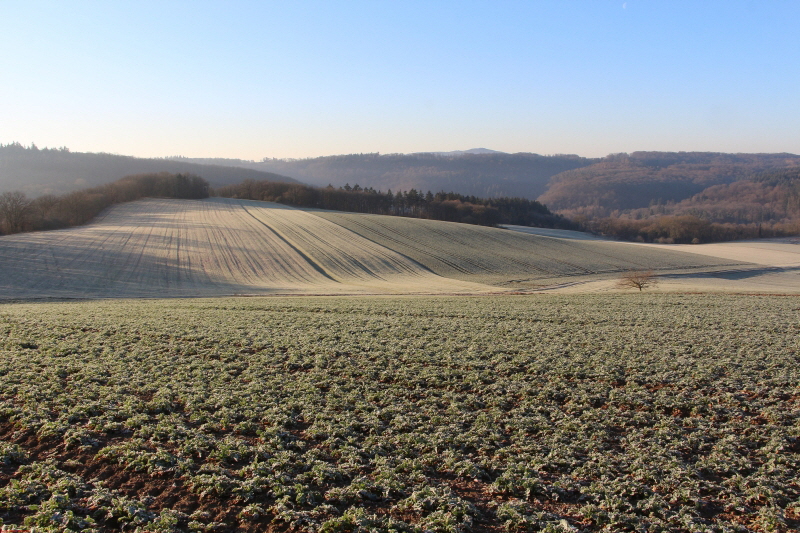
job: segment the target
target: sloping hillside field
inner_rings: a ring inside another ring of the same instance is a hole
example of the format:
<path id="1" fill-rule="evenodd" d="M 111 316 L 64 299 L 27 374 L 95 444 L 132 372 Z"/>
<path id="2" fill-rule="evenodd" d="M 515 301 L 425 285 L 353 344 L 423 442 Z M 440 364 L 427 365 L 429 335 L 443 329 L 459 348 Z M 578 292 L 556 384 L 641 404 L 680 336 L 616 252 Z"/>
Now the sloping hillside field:
<path id="1" fill-rule="evenodd" d="M 9 529 L 31 531 L 248 532 L 255 531 L 464 533 L 477 532 L 788 532 L 800 529 L 800 338 L 798 297 L 714 295 L 637 294 L 446 297 L 182 299 L 0 304 L 0 519 Z M 399 260 L 387 255 L 387 268 L 401 268 Z M 313 268 L 302 274 L 316 280 Z"/>
<path id="2" fill-rule="evenodd" d="M 271 294 L 361 292 L 484 292 L 488 287 L 441 278 L 403 256 L 312 214 L 275 204 L 217 199 L 198 201 L 152 199 L 114 206 L 99 220 L 89 226 L 59 231 L 18 235 L 0 239 L 0 270 L 8 274 L 0 282 L 0 293 L 7 297 L 95 297 L 190 296 L 263 293 Z"/>
<path id="3" fill-rule="evenodd" d="M 271 203 L 214 198 L 200 201 L 151 199 L 114 206 L 91 225 L 71 229 L 0 237 L 0 298 L 170 297 L 257 294 L 342 294 L 477 293 L 545 285 L 552 279 L 652 268 L 665 273 L 740 264 L 731 260 L 651 248 L 635 248 L 617 243 L 544 237 L 505 230 L 434 221 L 295 209 Z"/>
<path id="4" fill-rule="evenodd" d="M 668 272 L 694 271 L 743 264 L 738 261 L 650 247 L 632 247 L 626 244 L 602 240 L 579 240 L 572 238 L 554 238 L 509 230 L 437 221 L 324 211 L 319 211 L 317 215 L 349 229 L 366 238 L 383 244 L 411 258 L 438 274 L 452 278 L 502 286 L 520 287 L 545 285 L 554 280 L 589 277 L 634 269 Z"/>

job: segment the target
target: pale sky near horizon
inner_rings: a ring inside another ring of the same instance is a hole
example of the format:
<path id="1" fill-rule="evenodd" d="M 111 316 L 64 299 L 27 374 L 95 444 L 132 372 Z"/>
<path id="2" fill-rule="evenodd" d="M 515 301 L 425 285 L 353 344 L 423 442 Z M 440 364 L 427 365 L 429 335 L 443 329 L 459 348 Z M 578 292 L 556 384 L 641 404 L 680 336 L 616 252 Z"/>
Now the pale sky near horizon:
<path id="1" fill-rule="evenodd" d="M 0 0 L 0 141 L 149 157 L 171 156 L 244 158 L 305 157 L 346 153 L 444 151 L 484 147 L 507 152 L 568 153 L 591 156 L 638 151 L 800 152 L 800 1 L 469 1 L 362 1 L 334 2 L 72 1 Z"/>

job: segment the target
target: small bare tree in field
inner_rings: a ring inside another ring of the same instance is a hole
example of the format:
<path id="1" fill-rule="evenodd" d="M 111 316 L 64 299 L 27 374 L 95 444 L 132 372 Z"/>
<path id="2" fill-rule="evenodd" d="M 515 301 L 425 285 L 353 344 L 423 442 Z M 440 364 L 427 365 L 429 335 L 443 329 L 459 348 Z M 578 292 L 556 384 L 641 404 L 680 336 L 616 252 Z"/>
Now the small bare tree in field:
<path id="1" fill-rule="evenodd" d="M 629 270 L 623 274 L 617 283 L 617 288 L 636 288 L 641 292 L 643 289 L 657 285 L 658 280 L 653 271 L 654 270 Z"/>

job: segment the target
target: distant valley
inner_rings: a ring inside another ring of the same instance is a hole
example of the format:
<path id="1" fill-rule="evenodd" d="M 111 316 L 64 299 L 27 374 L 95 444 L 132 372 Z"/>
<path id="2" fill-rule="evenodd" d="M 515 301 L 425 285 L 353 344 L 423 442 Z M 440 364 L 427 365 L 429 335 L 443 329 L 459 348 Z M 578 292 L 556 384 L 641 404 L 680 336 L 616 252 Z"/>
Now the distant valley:
<path id="1" fill-rule="evenodd" d="M 443 191 L 483 197 L 521 197 L 533 200 L 546 192 L 550 179 L 560 173 L 590 165 L 597 160 L 571 155 L 546 156 L 529 153 L 508 154 L 484 149 L 474 149 L 460 152 L 400 154 L 380 154 L 374 153 L 341 155 L 302 159 L 265 159 L 259 162 L 228 159 L 173 158 L 174 161 L 234 166 L 289 176 L 307 184 L 324 187 L 330 184 L 336 187 L 357 185 L 383 190 L 398 190 Z"/>

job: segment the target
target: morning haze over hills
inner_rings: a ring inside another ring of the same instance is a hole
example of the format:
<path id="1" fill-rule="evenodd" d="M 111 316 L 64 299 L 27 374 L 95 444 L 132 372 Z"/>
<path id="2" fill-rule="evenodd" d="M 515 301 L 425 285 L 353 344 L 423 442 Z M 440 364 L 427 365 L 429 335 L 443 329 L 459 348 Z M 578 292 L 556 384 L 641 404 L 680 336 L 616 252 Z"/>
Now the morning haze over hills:
<path id="1" fill-rule="evenodd" d="M 129 175 L 162 172 L 198 174 L 217 186 L 242 181 L 246 179 L 266 179 L 293 182 L 292 178 L 233 166 L 201 165 L 188 162 L 143 158 L 103 153 L 85 153 L 71 152 L 68 148 L 40 149 L 34 145 L 23 146 L 17 142 L 0 147 L 0 192 L 19 190 L 33 197 L 48 194 L 61 194 L 109 183 Z"/>
<path id="2" fill-rule="evenodd" d="M 313 187 L 355 188 L 384 192 L 395 191 L 443 192 L 484 199 L 517 198 L 536 200 L 582 229 L 627 239 L 680 242 L 721 240 L 797 233 L 800 216 L 800 156 L 792 154 L 734 154 L 699 152 L 640 152 L 612 154 L 602 158 L 587 158 L 576 155 L 511 154 L 482 148 L 461 151 L 402 154 L 354 154 L 298 159 L 265 158 L 259 161 L 224 158 L 198 158 L 176 157 L 152 159 L 107 154 L 73 153 L 66 149 L 42 149 L 13 143 L 0 148 L 0 191 L 19 190 L 31 196 L 63 193 L 105 184 L 129 175 L 165 172 L 190 174 L 205 178 L 214 190 L 252 180 L 301 184 Z M 282 203 L 293 203 L 285 194 Z"/>

